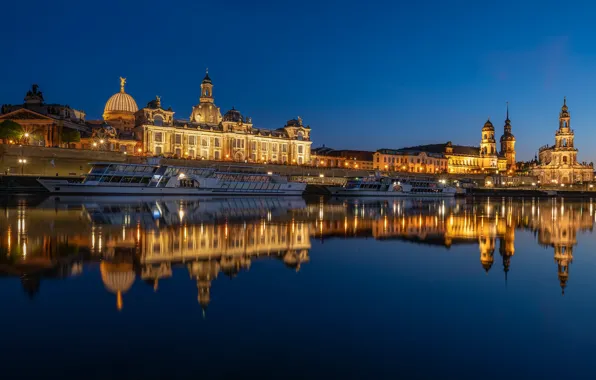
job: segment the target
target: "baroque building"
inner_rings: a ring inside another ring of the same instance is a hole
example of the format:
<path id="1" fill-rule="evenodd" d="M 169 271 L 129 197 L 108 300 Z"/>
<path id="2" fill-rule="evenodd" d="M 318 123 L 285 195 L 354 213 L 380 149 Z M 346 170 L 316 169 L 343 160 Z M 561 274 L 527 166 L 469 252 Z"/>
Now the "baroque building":
<path id="1" fill-rule="evenodd" d="M 310 153 L 311 147 L 310 134 L 311 128 L 304 125 L 300 117 L 288 121 L 284 127 L 273 130 L 255 128 L 250 117 L 245 117 L 234 107 L 222 116 L 219 107 L 215 106 L 212 81 L 207 72 L 201 84 L 201 93 L 198 105 L 194 106 L 188 120 L 178 120 L 174 118 L 174 113 L 171 109 L 163 110 L 159 96 L 144 108 L 135 113 L 135 133 L 142 144 L 141 151 L 146 155 L 194 159 L 229 160 L 240 162 L 261 162 L 302 165 L 310 163 Z"/>
<path id="2" fill-rule="evenodd" d="M 559 115 L 559 127 L 555 134 L 555 144 L 552 146 L 547 145 L 540 148 L 538 157 L 538 161 L 531 170 L 532 174 L 538 177 L 542 183 L 569 184 L 593 181 L 594 176 L 593 169 L 593 164 L 578 163 L 577 158 L 578 149 L 574 147 L 574 132 L 570 126 L 570 114 L 564 97 L 564 102 Z"/>
<path id="3" fill-rule="evenodd" d="M 311 127 L 303 124 L 301 117 L 289 120 L 283 127 L 272 130 L 254 127 L 251 117 L 246 117 L 233 107 L 222 116 L 220 108 L 215 105 L 212 80 L 207 72 L 201 84 L 200 103 L 193 107 L 189 119 L 175 119 L 172 108 L 164 108 L 159 95 L 140 110 L 135 99 L 125 91 L 126 79 L 120 77 L 120 89 L 107 100 L 101 120 L 85 120 L 86 113 L 60 104 L 46 104 L 42 93 L 36 84 L 28 91 L 23 105 L 3 105 L 0 110 L 0 121 L 9 120 L 23 126 L 23 138 L 8 140 L 3 143 L 32 145 L 50 147 L 62 147 L 65 140 L 70 148 L 118 152 L 133 155 L 161 156 L 171 158 L 222 160 L 242 162 L 274 163 L 303 165 L 310 164 L 311 141 L 310 137 Z M 66 137 L 65 132 L 77 131 L 77 139 L 70 134 Z"/>
<path id="4" fill-rule="evenodd" d="M 480 147 L 455 145 L 451 141 L 441 144 L 432 144 L 409 147 L 395 150 L 381 149 L 375 153 L 374 164 L 375 169 L 393 171 L 402 171 L 424 173 L 440 173 L 444 172 L 456 174 L 472 173 L 496 173 L 505 171 L 509 168 L 515 168 L 515 139 L 511 133 L 511 126 L 507 111 L 507 118 L 505 124 L 505 132 L 501 140 L 501 152 L 498 152 L 495 136 L 495 129 L 491 121 L 487 120 L 481 131 Z"/>

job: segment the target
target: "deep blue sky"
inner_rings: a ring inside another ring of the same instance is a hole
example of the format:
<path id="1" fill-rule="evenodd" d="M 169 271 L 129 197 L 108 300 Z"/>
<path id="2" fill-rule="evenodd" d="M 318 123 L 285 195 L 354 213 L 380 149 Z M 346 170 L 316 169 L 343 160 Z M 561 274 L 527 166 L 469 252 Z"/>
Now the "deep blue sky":
<path id="1" fill-rule="evenodd" d="M 362 149 L 394 148 L 423 143 L 452 141 L 457 144 L 477 145 L 485 119 L 490 116 L 500 137 L 505 116 L 505 102 L 509 100 L 513 132 L 517 138 L 518 159 L 530 159 L 539 146 L 553 141 L 563 95 L 567 95 L 581 160 L 596 161 L 596 151 L 588 152 L 596 136 L 596 46 L 594 42 L 596 5 L 589 2 L 533 1 L 498 2 L 454 1 L 395 2 L 359 1 L 245 1 L 155 1 L 98 2 L 33 0 L 3 4 L 0 103 L 20 103 L 31 83 L 38 83 L 47 100 L 86 110 L 89 119 L 100 118 L 106 100 L 119 89 L 119 76 L 128 77 L 127 90 L 141 107 L 159 94 L 165 106 L 172 106 L 178 118 L 188 118 L 193 105 L 198 102 L 199 86 L 207 66 L 214 83 L 215 102 L 224 112 L 233 106 L 252 118 L 257 127 L 278 128 L 288 119 L 300 115 L 313 129 L 314 146 Z"/>

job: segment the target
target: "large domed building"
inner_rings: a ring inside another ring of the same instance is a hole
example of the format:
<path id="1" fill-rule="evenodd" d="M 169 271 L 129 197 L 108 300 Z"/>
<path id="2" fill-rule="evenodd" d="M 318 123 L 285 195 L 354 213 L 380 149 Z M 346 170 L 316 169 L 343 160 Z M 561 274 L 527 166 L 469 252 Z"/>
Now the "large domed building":
<path id="1" fill-rule="evenodd" d="M 120 91 L 111 96 L 106 103 L 103 115 L 103 120 L 120 130 L 131 131 L 135 125 L 135 114 L 138 110 L 137 104 L 133 97 L 125 92 L 126 79 L 121 77 L 120 80 Z"/>

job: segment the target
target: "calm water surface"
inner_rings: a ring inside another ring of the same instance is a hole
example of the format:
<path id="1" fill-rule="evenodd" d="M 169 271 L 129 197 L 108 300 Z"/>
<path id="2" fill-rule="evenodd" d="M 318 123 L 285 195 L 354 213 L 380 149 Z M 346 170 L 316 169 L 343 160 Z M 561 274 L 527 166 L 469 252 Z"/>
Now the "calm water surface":
<path id="1" fill-rule="evenodd" d="M 0 348 L 3 378 L 107 379 L 112 378 L 240 378 L 501 379 L 505 378 L 590 379 L 596 378 L 596 235 L 592 234 L 596 216 L 592 201 L 572 202 L 548 199 L 404 200 L 344 200 L 169 198 L 19 198 L 3 199 L 0 214 L 0 318 L 2 329 Z"/>

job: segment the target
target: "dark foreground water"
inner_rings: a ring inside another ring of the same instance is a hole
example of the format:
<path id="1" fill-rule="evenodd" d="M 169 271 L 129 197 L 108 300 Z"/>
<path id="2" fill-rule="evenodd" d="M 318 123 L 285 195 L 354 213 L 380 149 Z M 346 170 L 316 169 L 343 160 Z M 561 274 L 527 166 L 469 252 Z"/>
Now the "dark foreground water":
<path id="1" fill-rule="evenodd" d="M 13 198 L 4 200 L 0 212 L 0 371 L 2 378 L 122 379 L 327 378 L 384 379 L 509 379 L 514 378 L 573 379 L 596 378 L 596 235 L 592 235 L 595 217 L 592 201 L 482 199 L 463 201 L 271 199 L 185 199 L 69 198 L 53 199 Z"/>

